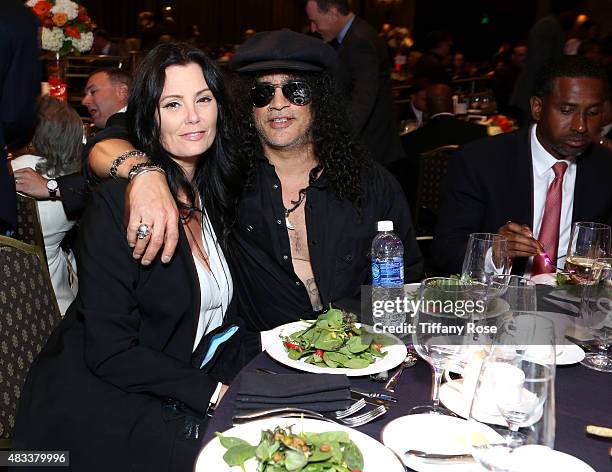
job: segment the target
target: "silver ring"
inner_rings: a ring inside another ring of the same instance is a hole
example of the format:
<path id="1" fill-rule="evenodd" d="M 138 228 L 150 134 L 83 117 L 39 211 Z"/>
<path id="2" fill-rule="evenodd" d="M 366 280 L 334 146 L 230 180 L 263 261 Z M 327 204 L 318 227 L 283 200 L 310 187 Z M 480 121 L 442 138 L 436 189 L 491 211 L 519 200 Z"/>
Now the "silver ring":
<path id="1" fill-rule="evenodd" d="M 151 233 L 149 225 L 145 223 L 141 223 L 137 229 L 136 234 L 138 239 L 143 239 Z"/>

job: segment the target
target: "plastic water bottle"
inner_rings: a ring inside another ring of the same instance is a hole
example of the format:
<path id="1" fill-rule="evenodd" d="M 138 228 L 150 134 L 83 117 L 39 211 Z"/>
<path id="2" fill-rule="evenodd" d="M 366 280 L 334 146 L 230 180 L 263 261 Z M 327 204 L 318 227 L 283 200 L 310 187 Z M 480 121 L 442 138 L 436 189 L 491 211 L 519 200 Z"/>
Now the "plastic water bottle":
<path id="1" fill-rule="evenodd" d="M 380 322 L 384 325 L 390 325 L 397 326 L 405 321 L 406 315 L 401 308 L 404 295 L 404 251 L 402 242 L 393 231 L 393 221 L 379 221 L 377 225 L 378 233 L 372 243 L 371 253 L 372 261 L 372 294 L 374 323 Z M 394 309 L 390 309 L 389 301 L 393 302 Z M 400 303 L 396 303 L 398 299 Z"/>

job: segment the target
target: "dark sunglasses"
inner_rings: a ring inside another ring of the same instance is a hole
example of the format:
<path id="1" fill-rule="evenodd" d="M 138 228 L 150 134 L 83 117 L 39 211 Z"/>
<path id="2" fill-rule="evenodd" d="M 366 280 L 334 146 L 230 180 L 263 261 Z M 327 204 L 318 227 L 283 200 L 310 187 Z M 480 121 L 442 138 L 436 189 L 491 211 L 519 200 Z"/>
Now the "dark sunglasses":
<path id="1" fill-rule="evenodd" d="M 309 84 L 303 81 L 291 81 L 281 85 L 275 85 L 267 83 L 259 83 L 252 88 L 250 93 L 253 106 L 259 108 L 266 106 L 271 102 L 275 94 L 276 88 L 281 88 L 283 94 L 293 105 L 302 106 L 308 105 L 311 101 L 311 90 Z"/>

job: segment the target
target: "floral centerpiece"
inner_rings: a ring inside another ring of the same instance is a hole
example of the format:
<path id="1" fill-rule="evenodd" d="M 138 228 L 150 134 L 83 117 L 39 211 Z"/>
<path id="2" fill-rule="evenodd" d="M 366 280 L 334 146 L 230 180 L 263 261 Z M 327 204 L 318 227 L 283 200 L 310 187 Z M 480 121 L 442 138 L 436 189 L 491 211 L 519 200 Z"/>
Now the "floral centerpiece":
<path id="1" fill-rule="evenodd" d="M 42 24 L 42 49 L 56 53 L 61 57 L 71 54 L 80 54 L 89 51 L 93 44 L 93 24 L 87 13 L 86 9 L 76 1 L 70 0 L 28 0 L 26 3 L 40 19 Z"/>
<path id="2" fill-rule="evenodd" d="M 488 134 L 491 136 L 512 131 L 516 129 L 516 125 L 513 120 L 510 119 L 504 115 L 500 114 L 496 114 L 489 117 L 485 120 L 480 123 L 488 127 Z"/>
<path id="3" fill-rule="evenodd" d="M 85 8 L 76 1 L 70 0 L 29 0 L 25 3 L 40 19 L 42 26 L 41 40 L 43 49 L 51 53 L 52 57 L 47 59 L 47 80 L 49 84 L 49 94 L 61 100 L 67 101 L 67 89 L 66 76 L 67 62 L 60 59 L 68 55 L 77 55 L 89 51 L 93 44 L 93 35 L 92 30 L 94 25 L 89 17 Z"/>

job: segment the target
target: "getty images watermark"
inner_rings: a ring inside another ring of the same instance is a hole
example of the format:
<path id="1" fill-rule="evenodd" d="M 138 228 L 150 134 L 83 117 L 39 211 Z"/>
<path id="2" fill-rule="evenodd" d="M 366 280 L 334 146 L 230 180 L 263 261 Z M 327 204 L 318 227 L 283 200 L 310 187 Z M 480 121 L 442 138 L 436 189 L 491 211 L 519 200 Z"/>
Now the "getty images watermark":
<path id="1" fill-rule="evenodd" d="M 459 336 L 473 334 L 496 334 L 497 326 L 487 326 L 473 321 L 465 322 L 465 318 L 484 314 L 486 310 L 485 300 L 418 300 L 399 297 L 393 300 L 373 300 L 372 305 L 372 313 L 374 321 L 373 328 L 375 333 L 408 334 L 422 333 Z M 408 315 L 413 319 L 418 312 L 428 314 L 428 318 L 439 317 L 439 322 L 432 321 L 413 323 L 405 321 Z"/>

